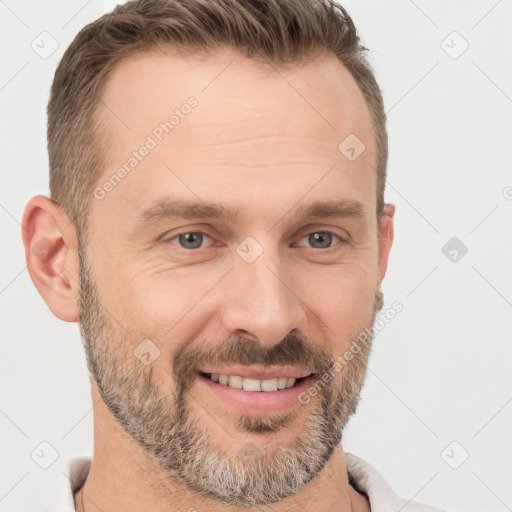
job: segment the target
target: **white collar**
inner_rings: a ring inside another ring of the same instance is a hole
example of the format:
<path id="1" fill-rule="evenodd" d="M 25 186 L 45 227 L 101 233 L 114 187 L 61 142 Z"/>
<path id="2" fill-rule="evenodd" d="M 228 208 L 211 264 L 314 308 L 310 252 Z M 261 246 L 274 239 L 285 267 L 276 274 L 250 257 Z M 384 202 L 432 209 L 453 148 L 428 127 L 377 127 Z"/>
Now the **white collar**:
<path id="1" fill-rule="evenodd" d="M 345 452 L 345 461 L 347 472 L 353 481 L 358 490 L 363 492 L 367 497 L 371 508 L 371 512 L 398 512 L 403 510 L 409 512 L 444 512 L 440 509 L 399 498 L 384 479 L 377 471 L 374 467 L 358 457 L 350 453 Z"/>

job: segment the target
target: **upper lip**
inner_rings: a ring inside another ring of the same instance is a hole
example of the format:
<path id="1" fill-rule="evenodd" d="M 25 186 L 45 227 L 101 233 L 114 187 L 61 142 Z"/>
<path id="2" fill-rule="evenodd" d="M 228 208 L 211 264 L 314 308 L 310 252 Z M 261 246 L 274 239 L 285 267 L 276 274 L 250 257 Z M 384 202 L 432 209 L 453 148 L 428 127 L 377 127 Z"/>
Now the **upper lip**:
<path id="1" fill-rule="evenodd" d="M 201 373 L 218 374 L 232 376 L 239 376 L 243 378 L 248 378 L 260 380 L 265 380 L 279 378 L 302 378 L 311 375 L 311 372 L 291 366 L 277 366 L 264 368 L 260 366 L 232 366 L 228 367 L 219 367 L 215 368 L 211 367 L 206 367 L 200 370 Z"/>

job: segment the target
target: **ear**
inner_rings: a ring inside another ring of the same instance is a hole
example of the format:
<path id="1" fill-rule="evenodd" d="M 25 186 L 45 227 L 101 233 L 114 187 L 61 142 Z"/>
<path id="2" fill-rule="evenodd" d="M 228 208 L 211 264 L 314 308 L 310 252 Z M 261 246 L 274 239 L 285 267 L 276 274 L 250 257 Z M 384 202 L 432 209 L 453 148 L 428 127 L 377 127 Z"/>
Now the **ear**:
<path id="1" fill-rule="evenodd" d="M 378 266 L 379 280 L 379 284 L 384 279 L 387 268 L 389 255 L 394 237 L 394 231 L 393 218 L 395 211 L 395 206 L 390 203 L 385 203 L 384 208 L 383 215 L 381 219 L 379 246 Z"/>
<path id="2" fill-rule="evenodd" d="M 79 313 L 78 300 L 79 296 L 78 255 L 78 243 L 75 229 L 68 217 L 56 203 L 47 197 L 38 195 L 32 198 L 28 203 L 25 209 L 22 222 L 22 234 L 28 271 L 31 278 L 38 291 L 54 315 L 64 321 L 75 322 L 79 321 Z"/>

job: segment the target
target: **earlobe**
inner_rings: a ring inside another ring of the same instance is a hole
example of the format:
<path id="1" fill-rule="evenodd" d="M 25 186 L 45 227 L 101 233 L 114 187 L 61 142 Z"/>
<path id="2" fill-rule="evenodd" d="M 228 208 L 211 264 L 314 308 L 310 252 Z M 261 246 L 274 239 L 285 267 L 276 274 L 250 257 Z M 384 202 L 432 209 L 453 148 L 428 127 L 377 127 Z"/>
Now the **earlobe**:
<path id="1" fill-rule="evenodd" d="M 78 300 L 79 296 L 78 267 L 78 248 L 76 232 L 62 208 L 46 196 L 35 196 L 28 202 L 23 216 L 22 231 L 27 267 L 31 278 L 38 291 L 52 312 L 59 318 L 65 321 L 76 322 L 79 318 Z"/>
<path id="2" fill-rule="evenodd" d="M 381 220 L 379 244 L 379 259 L 378 263 L 379 271 L 379 283 L 384 279 L 386 273 L 389 255 L 394 237 L 394 228 L 393 219 L 395 211 L 395 206 L 389 202 L 384 205 L 384 211 Z"/>

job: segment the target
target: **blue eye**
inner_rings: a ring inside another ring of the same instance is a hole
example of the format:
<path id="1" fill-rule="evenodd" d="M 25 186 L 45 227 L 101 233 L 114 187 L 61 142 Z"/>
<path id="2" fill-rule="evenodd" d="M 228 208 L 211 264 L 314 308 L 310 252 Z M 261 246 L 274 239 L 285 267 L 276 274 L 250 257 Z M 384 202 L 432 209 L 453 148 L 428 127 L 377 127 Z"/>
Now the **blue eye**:
<path id="1" fill-rule="evenodd" d="M 205 242 L 205 238 L 212 240 L 212 238 L 206 233 L 199 231 L 195 232 L 185 232 L 174 235 L 174 236 L 166 241 L 184 249 L 193 250 L 203 248 L 203 242 Z M 315 249 L 329 249 L 337 240 L 339 241 L 343 240 L 339 236 L 334 233 L 327 231 L 315 231 L 304 236 L 299 240 L 307 239 L 311 247 Z"/>
<path id="2" fill-rule="evenodd" d="M 179 244 L 182 248 L 191 250 L 201 248 L 202 242 L 204 241 L 204 237 L 208 238 L 212 238 L 205 233 L 201 232 L 184 232 L 176 235 L 167 241 L 172 242 L 172 240 L 177 239 Z"/>
<path id="3" fill-rule="evenodd" d="M 313 232 L 307 235 L 300 240 L 307 238 L 308 242 L 312 244 L 317 244 L 317 246 L 312 248 L 319 249 L 327 249 L 331 247 L 333 242 L 333 237 L 337 238 L 338 240 L 342 240 L 339 236 L 333 233 L 326 231 L 316 231 L 318 232 Z"/>

